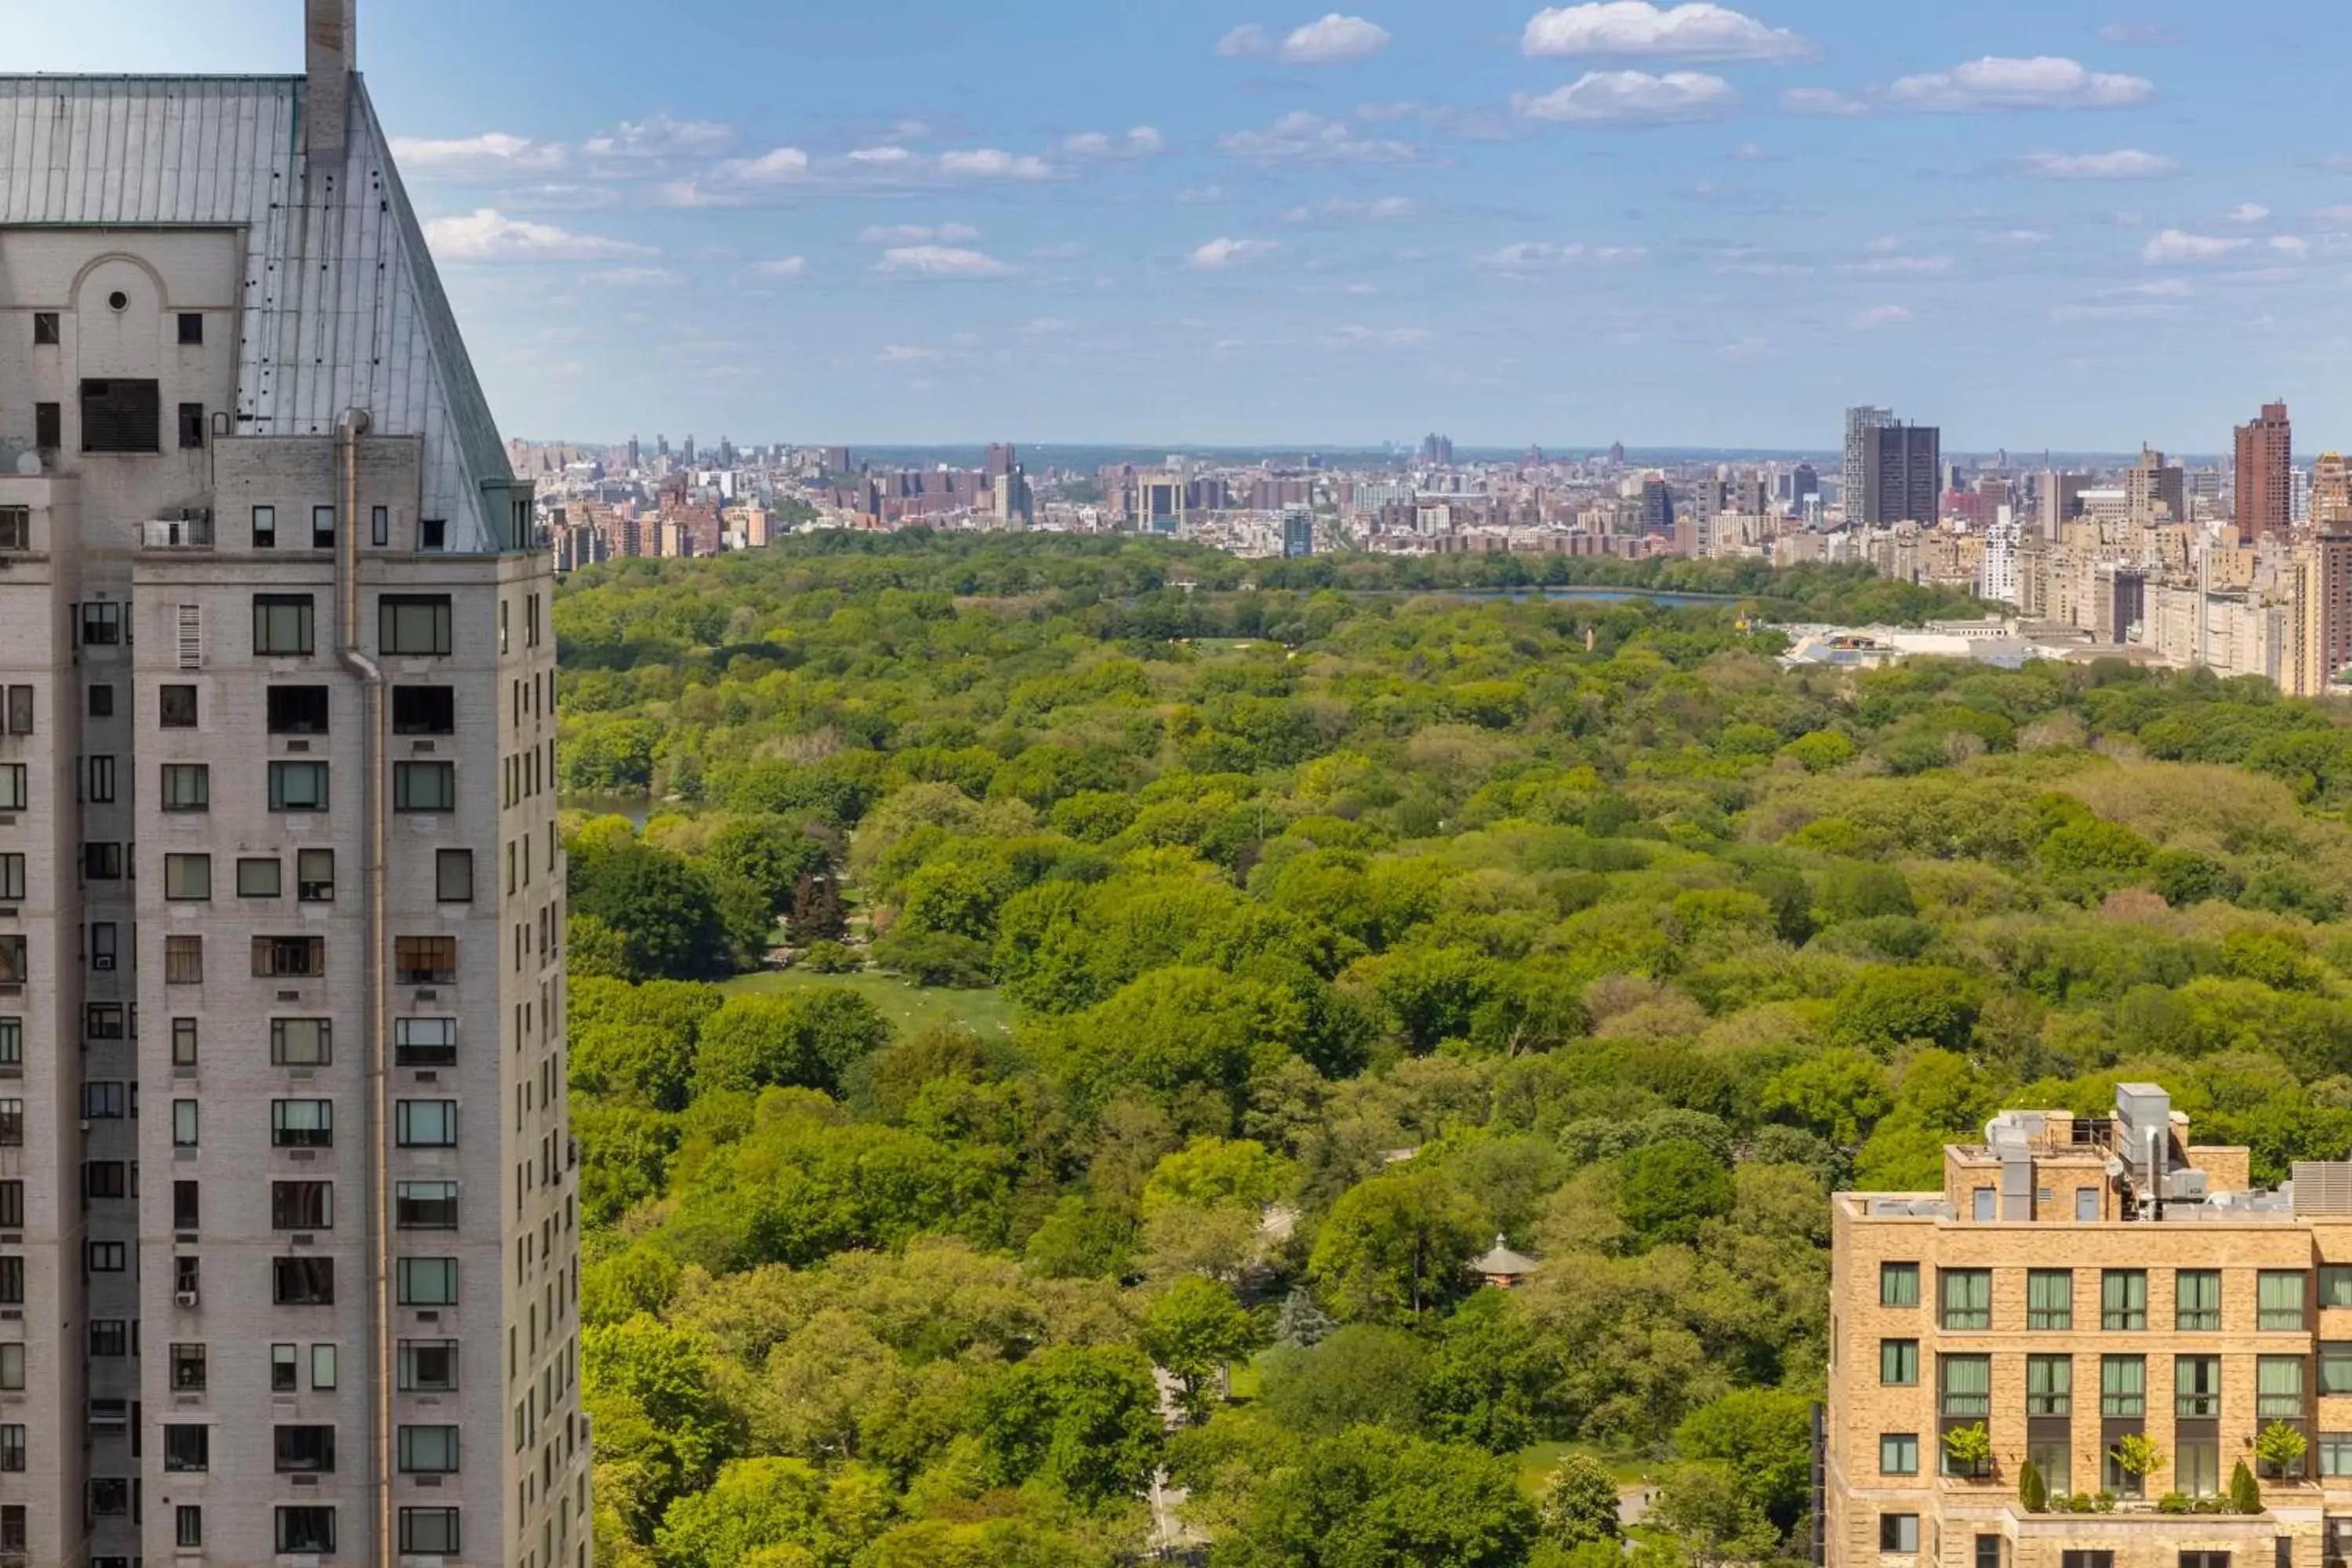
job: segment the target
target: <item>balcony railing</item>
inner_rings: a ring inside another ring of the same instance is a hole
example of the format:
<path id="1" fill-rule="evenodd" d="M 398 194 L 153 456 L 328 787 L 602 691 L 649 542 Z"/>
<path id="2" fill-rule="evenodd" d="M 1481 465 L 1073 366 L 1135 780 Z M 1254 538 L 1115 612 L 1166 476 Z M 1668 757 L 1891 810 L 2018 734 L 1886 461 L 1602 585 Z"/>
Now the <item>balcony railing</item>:
<path id="1" fill-rule="evenodd" d="M 150 520 L 142 524 L 142 544 L 146 549 L 211 549 L 215 542 L 214 523 L 208 516 L 204 518 Z"/>

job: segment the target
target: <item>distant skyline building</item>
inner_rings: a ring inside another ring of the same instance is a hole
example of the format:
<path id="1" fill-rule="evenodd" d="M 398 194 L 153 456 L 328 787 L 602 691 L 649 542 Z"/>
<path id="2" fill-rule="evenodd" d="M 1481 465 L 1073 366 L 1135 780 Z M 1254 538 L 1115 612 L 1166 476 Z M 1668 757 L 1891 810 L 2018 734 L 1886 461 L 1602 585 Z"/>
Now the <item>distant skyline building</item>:
<path id="1" fill-rule="evenodd" d="M 986 449 L 982 471 L 985 478 L 992 480 L 1012 473 L 1017 466 L 1017 455 L 1013 445 L 1005 443 L 992 443 Z"/>
<path id="2" fill-rule="evenodd" d="M 2293 519 L 2292 481 L 2292 427 L 2286 404 L 2276 402 L 2263 405 L 2256 420 L 2236 427 L 2234 434 L 2235 521 L 2242 542 L 2252 544 L 2267 535 L 2284 535 L 2290 530 Z"/>
<path id="3" fill-rule="evenodd" d="M 1889 407 L 1864 405 L 1846 409 L 1840 498 L 1850 520 L 1859 516 L 1858 500 L 1864 492 L 1865 481 L 1864 469 L 1865 432 L 1895 423 L 1895 416 Z"/>
<path id="4" fill-rule="evenodd" d="M 1940 432 L 1937 426 L 1891 424 L 1864 426 L 1860 494 L 1845 498 L 1848 521 L 1868 526 L 1884 526 L 1906 521 L 1929 525 L 1937 519 L 1941 491 Z"/>
<path id="5" fill-rule="evenodd" d="M 1297 508 L 1285 512 L 1283 522 L 1283 556 L 1286 559 L 1307 558 L 1314 554 L 1314 523 L 1311 512 Z"/>
<path id="6" fill-rule="evenodd" d="M 1433 433 L 1425 437 L 1420 447 L 1420 461 L 1424 467 L 1451 467 L 1454 461 L 1453 442 L 1449 437 Z"/>

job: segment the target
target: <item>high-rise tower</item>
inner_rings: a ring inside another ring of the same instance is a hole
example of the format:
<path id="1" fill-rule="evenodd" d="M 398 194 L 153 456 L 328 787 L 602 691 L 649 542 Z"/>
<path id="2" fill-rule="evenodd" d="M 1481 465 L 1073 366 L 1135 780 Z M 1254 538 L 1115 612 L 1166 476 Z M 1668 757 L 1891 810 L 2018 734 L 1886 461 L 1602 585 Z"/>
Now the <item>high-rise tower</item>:
<path id="1" fill-rule="evenodd" d="M 2282 402 L 2263 405 L 2257 420 L 2236 427 L 2234 434 L 2235 489 L 2235 520 L 2242 542 L 2252 545 L 2266 536 L 2284 537 L 2292 525 L 2292 428 L 2286 405 Z"/>
<path id="2" fill-rule="evenodd" d="M 565 1121 L 562 861 L 555 838 L 551 571 L 359 75 L 352 0 L 308 0 L 308 73 L 295 78 L 1 78 L 0 205 L 0 1557 L 37 1568 L 171 1561 L 494 1563 L 583 1568 L 589 1558 L 587 1433 L 578 1415 L 576 1180 Z"/>

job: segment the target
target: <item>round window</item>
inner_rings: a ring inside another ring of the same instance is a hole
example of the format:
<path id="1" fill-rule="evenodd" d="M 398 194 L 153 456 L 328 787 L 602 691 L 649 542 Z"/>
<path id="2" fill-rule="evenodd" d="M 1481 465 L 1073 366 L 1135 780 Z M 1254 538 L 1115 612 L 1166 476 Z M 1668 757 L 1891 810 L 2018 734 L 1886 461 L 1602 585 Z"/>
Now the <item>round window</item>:
<path id="1" fill-rule="evenodd" d="M 109 303 L 111 309 L 119 312 L 128 309 L 129 299 L 126 293 L 117 289 L 109 296 Z"/>

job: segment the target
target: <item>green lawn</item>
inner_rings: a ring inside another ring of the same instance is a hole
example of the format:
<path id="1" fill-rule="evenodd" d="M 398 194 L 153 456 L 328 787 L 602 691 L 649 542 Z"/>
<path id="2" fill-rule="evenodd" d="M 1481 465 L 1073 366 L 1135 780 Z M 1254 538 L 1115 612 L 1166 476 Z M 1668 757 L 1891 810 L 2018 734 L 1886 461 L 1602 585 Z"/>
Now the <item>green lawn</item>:
<path id="1" fill-rule="evenodd" d="M 960 1023 L 985 1037 L 994 1037 L 1011 1030 L 1013 1005 L 998 990 L 961 990 L 919 987 L 895 976 L 871 972 L 843 975 L 826 975 L 798 969 L 741 974 L 722 984 L 729 993 L 781 992 L 813 985 L 845 985 L 866 995 L 906 1035 L 938 1023 Z"/>
<path id="2" fill-rule="evenodd" d="M 1635 1485 L 1651 1479 L 1655 1467 L 1652 1461 L 1640 1454 L 1601 1447 L 1588 1443 L 1568 1442 L 1547 1442 L 1520 1450 L 1516 1457 L 1521 1489 L 1532 1495 L 1539 1491 L 1543 1482 L 1569 1452 L 1582 1451 L 1598 1459 L 1622 1486 Z"/>

